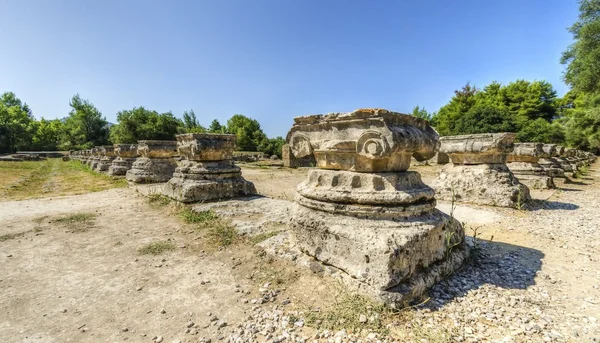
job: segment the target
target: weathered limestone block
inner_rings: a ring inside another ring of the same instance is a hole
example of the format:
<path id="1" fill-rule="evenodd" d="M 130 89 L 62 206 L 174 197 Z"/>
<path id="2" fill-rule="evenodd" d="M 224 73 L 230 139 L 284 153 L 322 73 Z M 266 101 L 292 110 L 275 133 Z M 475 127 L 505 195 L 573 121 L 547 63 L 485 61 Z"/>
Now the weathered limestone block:
<path id="1" fill-rule="evenodd" d="M 100 158 L 96 166 L 96 171 L 101 172 L 107 172 L 112 163 L 112 162 L 115 158 L 114 146 L 110 145 L 111 146 L 102 146 L 99 148 L 100 154 Z"/>
<path id="2" fill-rule="evenodd" d="M 127 170 L 126 175 L 126 180 L 137 183 L 151 183 L 166 182 L 172 177 L 177 165 L 174 158 L 177 154 L 177 141 L 151 140 L 143 140 L 138 142 L 137 147 L 137 153 L 139 156 L 132 165 L 131 169 Z"/>
<path id="3" fill-rule="evenodd" d="M 482 134 L 442 137 L 440 151 L 449 154 L 452 164 L 444 166 L 438 178 L 433 182 L 432 186 L 436 191 L 438 198 L 450 201 L 454 200 L 484 205 L 508 207 L 520 207 L 530 200 L 530 193 L 528 188 L 517 179 L 506 165 L 507 155 L 514 149 L 515 133 L 491 133 L 489 134 Z"/>
<path id="4" fill-rule="evenodd" d="M 117 156 L 112 162 L 108 170 L 108 175 L 115 176 L 122 176 L 126 175 L 126 172 L 131 169 L 136 159 L 137 153 L 137 144 L 114 144 L 114 151 Z"/>
<path id="5" fill-rule="evenodd" d="M 445 153 L 438 151 L 434 157 L 429 160 L 429 163 L 432 164 L 442 165 L 446 164 L 450 162 L 449 155 Z"/>
<path id="6" fill-rule="evenodd" d="M 507 157 L 507 165 L 510 170 L 519 181 L 530 188 L 537 189 L 551 189 L 556 188 L 552 177 L 547 175 L 546 171 L 544 169 L 538 162 L 540 157 L 543 153 L 543 143 L 516 143 L 514 149 Z"/>
<path id="7" fill-rule="evenodd" d="M 457 221 L 436 209 L 433 189 L 424 184 L 417 172 L 407 171 L 412 156 L 421 161 L 431 158 L 439 147 L 438 134 L 423 120 L 411 116 L 380 109 L 365 109 L 347 113 L 338 113 L 297 118 L 287 137 L 293 155 L 299 158 L 314 154 L 318 169 L 311 169 L 306 180 L 298 185 L 290 227 L 301 250 L 319 261 L 344 271 L 365 292 L 391 305 L 401 304 L 420 295 L 429 287 L 458 268 L 465 258 L 464 237 L 463 229 Z"/>
<path id="8" fill-rule="evenodd" d="M 182 134 L 177 136 L 177 148 L 182 160 L 174 172 L 173 176 L 163 188 L 163 194 L 181 202 L 189 202 L 210 201 L 257 194 L 253 184 L 242 177 L 240 168 L 235 165 L 232 159 L 237 140 L 236 135 L 226 134 Z"/>
<path id="9" fill-rule="evenodd" d="M 92 170 L 95 170 L 102 157 L 100 154 L 100 151 L 101 147 L 99 146 L 97 146 L 91 149 L 91 157 L 88 162 L 88 164 Z"/>
<path id="10" fill-rule="evenodd" d="M 312 167 L 316 166 L 316 162 L 312 153 L 304 157 L 300 158 L 295 157 L 291 149 L 290 145 L 284 144 L 282 147 L 282 158 L 284 165 L 284 167 L 293 168 L 308 167 Z"/>
<path id="11" fill-rule="evenodd" d="M 562 168 L 560 163 L 555 159 L 559 154 L 559 147 L 555 144 L 543 144 L 543 152 L 539 161 L 539 164 L 545 169 L 548 176 L 552 177 L 565 178 L 565 172 Z"/>

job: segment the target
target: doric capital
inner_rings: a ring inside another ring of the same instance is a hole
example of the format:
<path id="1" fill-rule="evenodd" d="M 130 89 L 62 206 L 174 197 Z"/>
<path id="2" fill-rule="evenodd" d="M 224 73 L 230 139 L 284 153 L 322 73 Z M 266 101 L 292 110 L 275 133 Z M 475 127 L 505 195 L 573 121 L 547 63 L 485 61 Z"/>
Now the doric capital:
<path id="1" fill-rule="evenodd" d="M 537 162 L 543 153 L 543 143 L 515 143 L 513 151 L 509 154 L 507 158 L 507 162 Z"/>

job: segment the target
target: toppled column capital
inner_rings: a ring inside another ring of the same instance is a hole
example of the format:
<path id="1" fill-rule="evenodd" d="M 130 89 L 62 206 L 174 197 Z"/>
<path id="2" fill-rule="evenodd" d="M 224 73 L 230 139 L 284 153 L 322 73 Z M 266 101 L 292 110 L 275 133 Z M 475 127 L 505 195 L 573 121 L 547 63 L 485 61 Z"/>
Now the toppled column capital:
<path id="1" fill-rule="evenodd" d="M 440 151 L 449 155 L 453 164 L 502 164 L 506 162 L 506 156 L 514 149 L 514 141 L 517 136 L 513 133 L 487 133 L 483 134 L 478 134 L 440 137 L 441 144 Z"/>
<path id="2" fill-rule="evenodd" d="M 543 153 L 543 143 L 515 143 L 513 151 L 509 154 L 507 158 L 507 162 L 538 162 Z"/>
<path id="3" fill-rule="evenodd" d="M 195 133 L 177 135 L 177 150 L 182 158 L 193 161 L 212 161 L 231 160 L 233 157 L 233 152 L 237 143 L 237 136 L 232 134 L 217 134 Z"/>
<path id="4" fill-rule="evenodd" d="M 138 141 L 137 150 L 138 155 L 145 158 L 171 158 L 177 155 L 177 141 L 155 140 L 142 140 Z"/>
<path id="5" fill-rule="evenodd" d="M 420 161 L 426 160 L 434 156 L 439 147 L 439 135 L 426 121 L 412 116 L 382 109 L 360 109 L 352 112 L 305 116 L 294 118 L 295 122 L 287 136 L 287 141 L 291 149 L 292 154 L 297 158 L 303 158 L 313 154 L 316 160 L 317 167 L 322 169 L 345 170 L 360 172 L 389 172 L 404 171 L 409 168 L 411 155 Z"/>

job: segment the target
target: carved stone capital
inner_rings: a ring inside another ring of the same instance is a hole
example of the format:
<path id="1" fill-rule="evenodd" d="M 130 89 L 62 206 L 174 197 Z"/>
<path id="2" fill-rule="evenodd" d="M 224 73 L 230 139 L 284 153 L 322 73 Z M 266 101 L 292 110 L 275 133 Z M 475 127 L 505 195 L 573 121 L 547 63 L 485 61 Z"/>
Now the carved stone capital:
<path id="1" fill-rule="evenodd" d="M 137 148 L 137 152 L 139 156 L 147 158 L 171 158 L 177 155 L 177 141 L 153 140 L 142 140 L 138 141 Z"/>
<path id="2" fill-rule="evenodd" d="M 477 165 L 478 164 L 502 164 L 506 162 L 506 156 L 514 149 L 515 133 L 487 133 L 481 134 L 450 136 L 440 137 L 441 144 L 440 151 L 449 155 L 453 164 Z"/>
<path id="3" fill-rule="evenodd" d="M 295 122 L 287 136 L 287 140 L 292 154 L 297 158 L 303 158 L 314 154 L 317 167 L 323 169 L 344 170 L 360 172 L 387 172 L 404 171 L 409 168 L 411 155 L 420 161 L 428 159 L 434 156 L 439 146 L 437 132 L 424 120 L 408 115 L 389 111 L 382 109 L 361 109 L 348 113 L 332 113 L 324 115 L 315 115 L 294 118 Z"/>
<path id="4" fill-rule="evenodd" d="M 181 134 L 176 136 L 177 140 L 177 150 L 182 158 L 195 161 L 212 161 L 231 160 L 233 157 L 233 152 L 237 143 L 237 139 L 236 135 L 230 134 L 188 133 L 190 134 Z"/>

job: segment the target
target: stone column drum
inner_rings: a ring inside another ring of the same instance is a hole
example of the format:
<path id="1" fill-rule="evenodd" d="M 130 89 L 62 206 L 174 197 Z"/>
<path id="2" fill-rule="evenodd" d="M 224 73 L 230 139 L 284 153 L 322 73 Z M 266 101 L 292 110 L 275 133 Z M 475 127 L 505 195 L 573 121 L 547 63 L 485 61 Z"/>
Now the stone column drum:
<path id="1" fill-rule="evenodd" d="M 97 166 L 97 165 L 101 158 L 100 153 L 100 146 L 97 146 L 91 149 L 91 157 L 88 161 L 88 164 L 92 170 L 95 170 Z"/>
<path id="2" fill-rule="evenodd" d="M 559 155 L 558 150 L 558 146 L 555 144 L 544 144 L 543 149 L 543 153 L 538 163 L 546 170 L 547 175 L 552 177 L 559 178 L 565 178 L 565 172 L 563 168 L 562 170 L 560 163 L 554 158 Z"/>
<path id="3" fill-rule="evenodd" d="M 510 170 L 519 181 L 530 188 L 537 189 L 551 189 L 556 188 L 552 177 L 547 175 L 547 174 L 543 167 L 538 163 L 539 159 L 543 152 L 543 143 L 515 143 L 513 151 L 507 156 L 507 165 Z"/>
<path id="4" fill-rule="evenodd" d="M 112 163 L 108 170 L 108 175 L 115 176 L 124 176 L 128 170 L 132 168 L 132 166 L 136 159 L 137 155 L 137 144 L 114 144 L 114 151 L 117 156 L 112 162 Z"/>
<path id="5" fill-rule="evenodd" d="M 126 172 L 126 180 L 137 183 L 153 183 L 166 182 L 172 177 L 177 165 L 173 157 L 177 155 L 177 141 L 152 140 L 138 141 L 137 148 L 138 157 L 133 164 L 131 169 Z"/>
<path id="6" fill-rule="evenodd" d="M 299 248 L 319 261 L 343 271 L 363 291 L 391 305 L 401 304 L 420 295 L 429 287 L 460 266 L 465 256 L 463 228 L 457 221 L 436 209 L 434 190 L 423 183 L 418 172 L 408 171 L 412 157 L 424 161 L 434 156 L 439 145 L 437 132 L 424 120 L 382 109 L 362 109 L 349 113 L 336 113 L 298 117 L 287 136 L 287 141 L 294 155 L 301 157 L 314 155 L 318 169 L 310 169 L 306 180 L 298 185 L 294 208 L 290 224 Z"/>
<path id="7" fill-rule="evenodd" d="M 236 135 L 228 134 L 190 134 L 177 135 L 177 150 L 182 158 L 172 177 L 163 188 L 163 194 L 180 202 L 189 202 L 210 201 L 257 194 L 253 183 L 245 180 L 241 175 L 241 169 L 233 163 L 233 154 L 237 141 Z"/>
<path id="8" fill-rule="evenodd" d="M 102 146 L 99 148 L 100 154 L 100 158 L 96 166 L 95 170 L 99 172 L 107 172 L 113 161 L 115 157 L 114 149 L 115 148 L 111 145 L 107 146 Z"/>
<path id="9" fill-rule="evenodd" d="M 449 201 L 453 200 L 484 205 L 508 207 L 520 207 L 530 199 L 529 189 L 518 181 L 506 165 L 507 155 L 513 150 L 515 133 L 490 133 L 488 134 L 480 134 L 442 137 L 440 151 L 448 154 L 452 163 L 444 166 L 438 178 L 433 182 L 432 186 L 436 191 L 439 198 Z"/>

